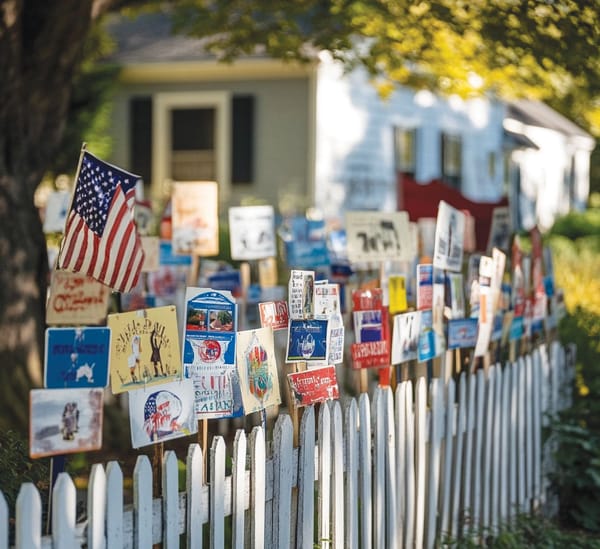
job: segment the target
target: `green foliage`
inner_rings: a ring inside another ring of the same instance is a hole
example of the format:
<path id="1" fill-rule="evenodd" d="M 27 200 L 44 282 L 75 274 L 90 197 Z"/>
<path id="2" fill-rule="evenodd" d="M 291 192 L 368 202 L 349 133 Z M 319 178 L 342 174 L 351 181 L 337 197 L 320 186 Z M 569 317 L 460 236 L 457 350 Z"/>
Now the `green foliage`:
<path id="1" fill-rule="evenodd" d="M 557 445 L 555 456 L 557 467 L 552 480 L 559 496 L 561 523 L 568 527 L 582 528 L 588 531 L 600 532 L 600 398 L 600 297 L 600 281 L 597 275 L 600 269 L 600 209 L 593 208 L 584 212 L 572 213 L 559 219 L 551 231 L 547 240 L 553 250 L 556 285 L 564 289 L 568 314 L 562 320 L 559 326 L 559 335 L 563 343 L 573 342 L 576 346 L 576 384 L 573 396 L 573 406 L 552 423 L 550 433 Z"/>
<path id="2" fill-rule="evenodd" d="M 600 532 L 600 435 L 580 421 L 577 414 L 570 413 L 553 427 L 552 431 L 559 445 L 559 450 L 556 454 L 557 471 L 551 478 L 559 489 L 561 520 L 563 524 L 574 525 L 592 532 Z"/>
<path id="3" fill-rule="evenodd" d="M 557 219 L 550 232 L 551 235 L 561 235 L 571 239 L 575 239 L 586 236 L 593 235 L 600 235 L 600 209 L 589 209 L 583 212 L 573 212 L 561 217 Z"/>
<path id="4" fill-rule="evenodd" d="M 448 539 L 444 540 L 443 546 L 459 549 L 474 549 L 478 547 L 488 547 L 494 549 L 509 549 L 552 548 L 570 547 L 572 549 L 600 549 L 600 539 L 582 531 L 567 531 L 560 529 L 558 525 L 538 515 L 523 514 L 517 516 L 506 524 L 502 525 L 497 532 L 486 531 L 481 535 L 474 533 L 470 533 L 463 538 L 457 539 Z"/>
<path id="5" fill-rule="evenodd" d="M 15 431 L 10 430 L 0 433 L 0 478 L 2 478 L 2 491 L 12 513 L 22 483 L 29 482 L 33 483 L 40 491 L 44 502 L 47 498 L 47 492 L 49 484 L 50 474 L 47 460 L 43 459 L 33 460 L 29 458 L 28 441 Z"/>

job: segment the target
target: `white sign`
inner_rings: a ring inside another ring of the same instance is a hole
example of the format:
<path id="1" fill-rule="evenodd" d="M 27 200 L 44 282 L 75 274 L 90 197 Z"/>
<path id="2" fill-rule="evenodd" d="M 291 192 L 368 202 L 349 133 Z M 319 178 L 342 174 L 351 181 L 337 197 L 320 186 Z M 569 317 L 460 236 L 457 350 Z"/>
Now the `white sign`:
<path id="1" fill-rule="evenodd" d="M 464 240 L 465 220 L 465 215 L 445 202 L 440 200 L 436 225 L 434 252 L 433 262 L 434 267 L 454 271 L 461 271 L 462 265 Z"/>
<path id="2" fill-rule="evenodd" d="M 231 257 L 235 260 L 251 260 L 262 259 L 276 256 L 274 210 L 272 206 L 267 205 L 263 206 L 256 206 L 234 207 L 229 208 L 229 222 Z"/>
<path id="3" fill-rule="evenodd" d="M 409 224 L 408 212 L 386 212 L 354 211 L 347 212 L 345 221 L 348 255 L 349 261 L 356 262 L 383 261 L 389 259 L 404 260 L 408 261 L 412 260 L 414 252 Z"/>

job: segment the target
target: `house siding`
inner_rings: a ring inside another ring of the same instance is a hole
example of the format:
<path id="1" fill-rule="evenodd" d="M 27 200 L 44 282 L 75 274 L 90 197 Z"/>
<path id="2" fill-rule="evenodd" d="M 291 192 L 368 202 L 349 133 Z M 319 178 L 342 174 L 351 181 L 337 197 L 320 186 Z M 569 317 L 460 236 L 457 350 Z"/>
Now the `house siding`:
<path id="1" fill-rule="evenodd" d="M 254 181 L 250 184 L 233 184 L 229 186 L 228 205 L 239 204 L 245 197 L 255 197 L 277 205 L 283 196 L 293 194 L 306 198 L 309 187 L 309 102 L 310 81 L 308 77 L 288 78 L 282 79 L 236 80 L 185 83 L 135 84 L 124 84 L 115 99 L 113 115 L 113 136 L 114 142 L 112 162 L 127 168 L 131 165 L 129 135 L 129 101 L 133 97 L 169 92 L 199 92 L 216 91 L 239 95 L 251 95 L 255 96 L 254 153 Z M 154 180 L 153 185 L 162 183 Z"/>

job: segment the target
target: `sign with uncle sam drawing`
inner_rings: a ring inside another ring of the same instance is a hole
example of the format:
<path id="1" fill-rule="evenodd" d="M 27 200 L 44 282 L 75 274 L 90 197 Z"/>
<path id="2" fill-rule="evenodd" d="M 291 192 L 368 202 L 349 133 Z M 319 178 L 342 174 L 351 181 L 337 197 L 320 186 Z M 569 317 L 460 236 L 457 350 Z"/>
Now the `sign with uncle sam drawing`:
<path id="1" fill-rule="evenodd" d="M 48 328 L 46 332 L 44 386 L 48 388 L 75 388 L 106 387 L 108 383 L 108 360 L 110 348 L 110 329 L 103 327 L 87 327 L 85 328 Z"/>
<path id="2" fill-rule="evenodd" d="M 194 411 L 194 396 L 193 385 L 190 380 L 182 379 L 156 387 L 136 390 L 129 393 L 129 410 L 132 442 L 132 446 L 136 448 L 172 439 L 190 435 L 197 432 L 197 423 Z"/>
<path id="3" fill-rule="evenodd" d="M 195 395 L 195 407 L 197 419 L 236 417 L 243 415 L 243 409 L 236 366 L 236 348 L 237 307 L 231 293 L 227 291 L 218 291 L 208 288 L 188 287 L 186 291 L 186 318 L 183 342 L 183 365 L 185 377 L 192 379 Z"/>
<path id="4" fill-rule="evenodd" d="M 410 261 L 414 252 L 410 237 L 409 217 L 407 212 L 348 211 L 346 215 L 345 223 L 346 231 L 348 258 L 351 262 L 358 262 L 383 261 L 389 259 L 403 260 Z"/>
<path id="5" fill-rule="evenodd" d="M 237 363 L 239 380 L 244 410 L 246 415 L 281 403 L 277 366 L 274 348 L 273 330 L 268 328 L 237 332 Z"/>
<path id="6" fill-rule="evenodd" d="M 166 306 L 108 315 L 108 326 L 111 330 L 111 344 L 110 363 L 111 389 L 114 394 L 164 383 L 181 377 L 182 371 L 176 312 L 175 306 Z"/>

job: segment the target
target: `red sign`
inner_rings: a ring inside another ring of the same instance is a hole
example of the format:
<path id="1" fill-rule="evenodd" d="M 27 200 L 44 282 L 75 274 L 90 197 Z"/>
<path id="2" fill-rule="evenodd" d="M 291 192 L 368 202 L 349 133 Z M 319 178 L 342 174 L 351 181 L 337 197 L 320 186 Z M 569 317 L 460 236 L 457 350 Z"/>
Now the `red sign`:
<path id="1" fill-rule="evenodd" d="M 274 330 L 287 329 L 289 322 L 288 302 L 284 300 L 279 300 L 277 301 L 259 303 L 259 308 L 261 324 L 261 327 L 270 327 Z"/>
<path id="2" fill-rule="evenodd" d="M 339 398 L 339 390 L 337 380 L 335 366 L 326 366 L 322 367 L 288 374 L 288 380 L 290 388 L 297 406 L 306 406 L 327 400 Z"/>
<path id="3" fill-rule="evenodd" d="M 387 339 L 380 341 L 374 341 L 362 343 L 355 343 L 351 344 L 352 368 L 355 369 L 388 366 L 390 365 L 390 351 Z"/>

